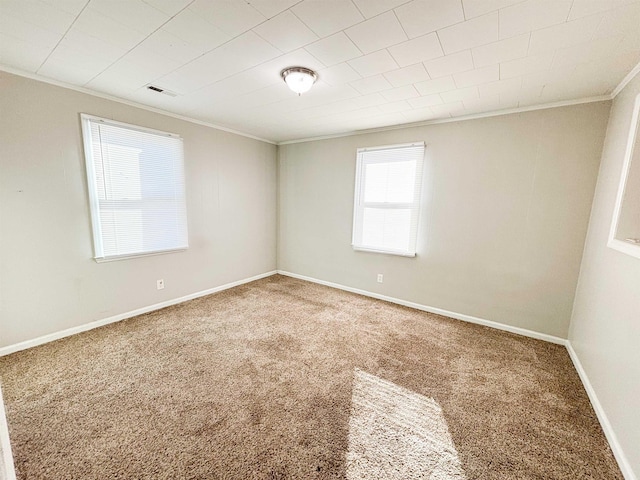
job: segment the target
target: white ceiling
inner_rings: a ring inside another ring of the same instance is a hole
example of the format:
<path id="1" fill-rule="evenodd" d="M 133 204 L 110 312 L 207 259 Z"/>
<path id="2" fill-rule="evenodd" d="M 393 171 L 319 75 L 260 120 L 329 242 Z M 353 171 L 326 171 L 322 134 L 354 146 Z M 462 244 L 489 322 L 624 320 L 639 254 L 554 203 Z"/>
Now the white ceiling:
<path id="1" fill-rule="evenodd" d="M 608 95 L 640 60 L 640 0 L 189 0 L 0 0 L 0 63 L 5 67 L 71 84 L 276 141 L 282 141 L 413 122 L 447 118 Z M 310 92 L 298 97 L 280 79 L 279 72 L 287 66 L 302 66 L 318 70 L 319 80 Z M 175 98 L 146 89 L 149 83 L 176 93 Z"/>

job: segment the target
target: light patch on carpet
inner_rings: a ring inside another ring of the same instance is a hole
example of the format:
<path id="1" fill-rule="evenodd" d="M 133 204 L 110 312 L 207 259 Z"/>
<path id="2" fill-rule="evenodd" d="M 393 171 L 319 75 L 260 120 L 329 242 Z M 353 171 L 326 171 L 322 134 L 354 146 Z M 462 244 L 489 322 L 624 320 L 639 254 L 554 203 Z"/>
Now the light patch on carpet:
<path id="1" fill-rule="evenodd" d="M 410 480 L 419 479 L 444 480 L 467 480 L 465 475 L 441 408 L 435 400 L 416 393 L 356 368 L 354 376 L 351 411 L 349 426 L 348 449 L 346 456 L 346 478 L 352 480 L 377 478 Z"/>

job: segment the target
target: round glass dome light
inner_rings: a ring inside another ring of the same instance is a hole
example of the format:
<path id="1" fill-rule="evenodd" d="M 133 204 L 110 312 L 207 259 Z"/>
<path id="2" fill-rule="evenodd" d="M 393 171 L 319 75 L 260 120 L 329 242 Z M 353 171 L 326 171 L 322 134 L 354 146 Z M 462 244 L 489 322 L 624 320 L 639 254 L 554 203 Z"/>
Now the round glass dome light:
<path id="1" fill-rule="evenodd" d="M 316 73 L 312 70 L 304 67 L 291 67 L 283 70 L 282 69 L 281 76 L 290 89 L 299 95 L 308 91 L 316 81 L 318 77 Z"/>

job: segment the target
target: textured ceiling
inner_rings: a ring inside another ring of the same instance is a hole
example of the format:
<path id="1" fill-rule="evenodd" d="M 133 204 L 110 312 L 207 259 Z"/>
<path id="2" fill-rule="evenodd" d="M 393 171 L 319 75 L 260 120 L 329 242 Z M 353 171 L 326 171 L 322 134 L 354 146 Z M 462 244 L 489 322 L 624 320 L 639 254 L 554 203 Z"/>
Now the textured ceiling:
<path id="1" fill-rule="evenodd" d="M 48 78 L 238 130 L 275 142 L 406 123 L 454 117 L 608 95 L 640 60 L 640 0 L 166 0 L 0 0 L 0 64 L 11 69 Z M 319 81 L 310 92 L 298 97 L 286 87 L 278 75 L 283 68 L 298 65 L 312 68 L 319 72 Z M 176 93 L 175 97 L 147 90 L 149 83 Z"/>

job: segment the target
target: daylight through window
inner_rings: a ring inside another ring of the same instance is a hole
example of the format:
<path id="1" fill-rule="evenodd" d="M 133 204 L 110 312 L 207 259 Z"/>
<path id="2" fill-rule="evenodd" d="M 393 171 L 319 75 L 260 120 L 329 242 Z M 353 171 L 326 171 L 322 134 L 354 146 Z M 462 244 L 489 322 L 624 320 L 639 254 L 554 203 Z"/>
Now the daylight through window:
<path id="1" fill-rule="evenodd" d="M 415 256 L 425 144 L 421 142 L 408 144 L 357 149 L 357 158 L 353 236 L 353 249 L 409 256 Z"/>
<path id="2" fill-rule="evenodd" d="M 179 136 L 82 114 L 82 122 L 93 231 L 95 259 L 100 261 L 186 249 L 188 244 L 182 140 Z"/>

